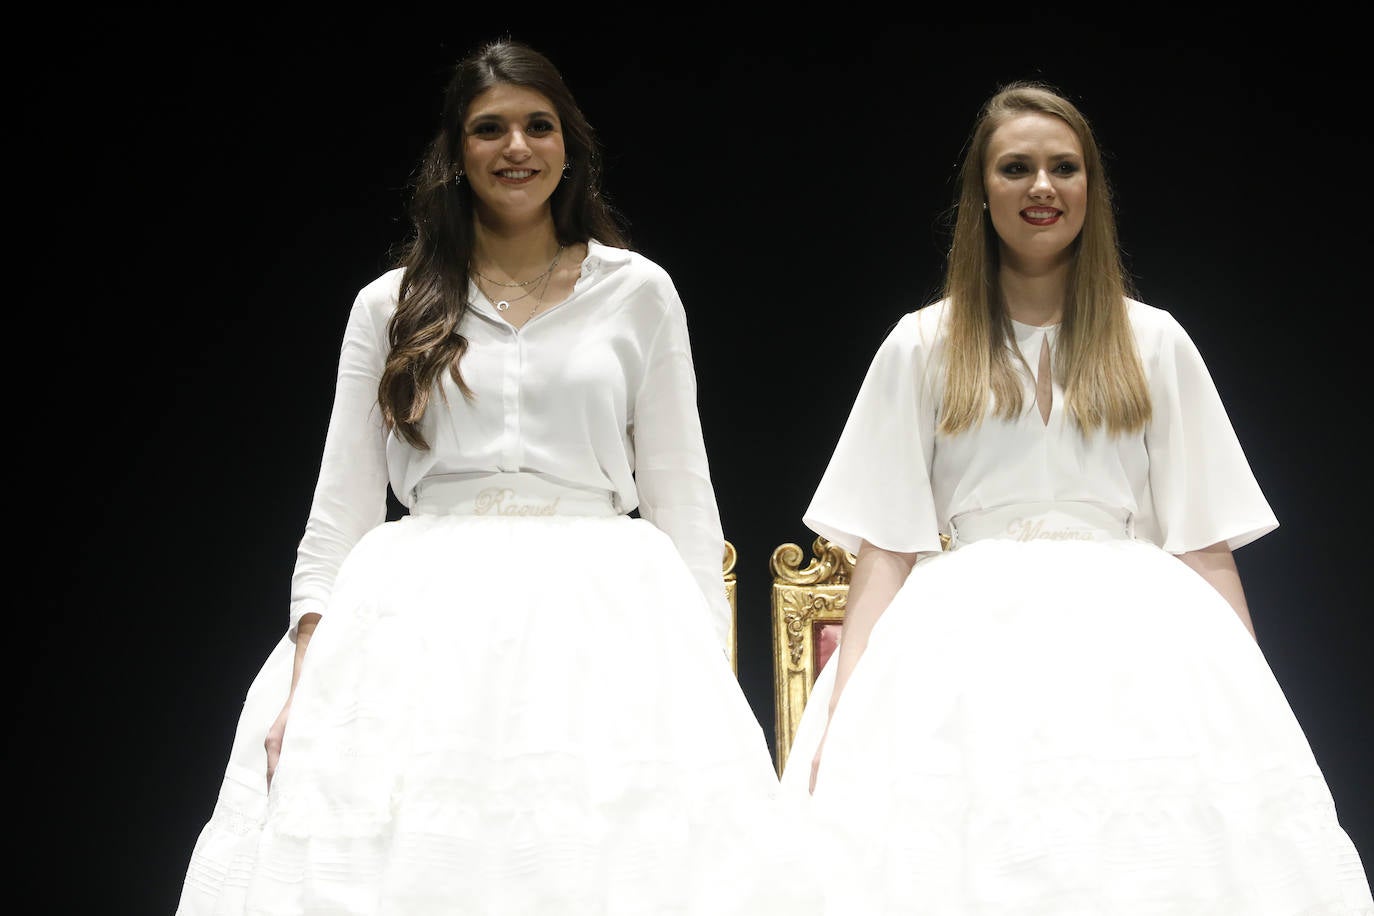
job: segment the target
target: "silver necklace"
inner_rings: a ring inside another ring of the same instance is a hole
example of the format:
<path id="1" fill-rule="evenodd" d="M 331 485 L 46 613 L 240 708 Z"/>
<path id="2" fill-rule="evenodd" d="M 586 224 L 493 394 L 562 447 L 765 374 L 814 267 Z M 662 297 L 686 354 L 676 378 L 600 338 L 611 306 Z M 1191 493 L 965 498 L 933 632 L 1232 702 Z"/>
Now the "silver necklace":
<path id="1" fill-rule="evenodd" d="M 483 293 L 499 312 L 504 312 L 508 310 L 512 302 L 518 301 L 532 294 L 534 290 L 530 289 L 517 296 L 496 299 L 492 296 L 484 289 L 479 284 L 478 288 Z"/>
<path id="2" fill-rule="evenodd" d="M 551 282 L 554 267 L 556 265 L 562 250 L 560 246 L 559 253 L 556 253 L 553 263 L 546 275 L 545 282 L 539 286 L 539 291 L 536 297 L 536 302 L 534 307 L 526 318 L 525 323 L 528 323 L 539 311 L 542 307 L 544 301 L 544 297 Z"/>
<path id="3" fill-rule="evenodd" d="M 471 272 L 477 277 L 494 287 L 517 288 L 530 287 L 542 280 L 546 281 L 551 275 L 558 262 L 564 247 L 560 244 L 548 267 L 545 271 L 528 280 L 512 282 L 507 282 L 495 280 L 484 275 L 474 267 Z M 533 290 L 531 289 L 518 296 L 501 298 L 493 302 L 498 311 L 504 312 L 509 309 L 511 302 L 516 301 L 530 295 Z M 489 301 L 493 297 L 488 296 Z"/>
<path id="4" fill-rule="evenodd" d="M 499 312 L 506 312 L 510 307 L 512 302 L 518 301 L 537 292 L 536 303 L 525 321 L 532 319 L 542 306 L 544 296 L 551 281 L 552 275 L 560 259 L 564 247 L 560 245 L 548 267 L 544 272 L 531 280 L 514 283 L 502 283 L 492 280 L 474 269 L 473 274 L 482 280 L 497 286 L 516 287 L 529 286 L 541 280 L 545 281 L 540 285 L 529 289 L 517 296 L 494 299 L 478 283 L 478 289 L 483 293 Z"/>

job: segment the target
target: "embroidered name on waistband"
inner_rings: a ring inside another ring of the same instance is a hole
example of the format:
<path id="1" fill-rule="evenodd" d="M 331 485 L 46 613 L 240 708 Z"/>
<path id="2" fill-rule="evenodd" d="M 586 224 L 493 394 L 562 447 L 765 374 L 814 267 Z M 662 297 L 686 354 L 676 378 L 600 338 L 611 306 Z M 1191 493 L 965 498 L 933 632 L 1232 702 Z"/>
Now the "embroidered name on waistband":
<path id="1" fill-rule="evenodd" d="M 517 503 L 514 489 L 493 487 L 481 490 L 474 499 L 474 514 L 478 515 L 495 514 L 503 516 L 551 516 L 556 514 L 561 497 L 555 497 L 549 504 Z"/>
<path id="2" fill-rule="evenodd" d="M 1016 540 L 1027 541 L 1038 539 L 1063 540 L 1094 540 L 1095 536 L 1092 530 L 1080 528 L 1044 528 L 1044 519 L 1016 519 L 1008 525 L 1007 534 Z"/>

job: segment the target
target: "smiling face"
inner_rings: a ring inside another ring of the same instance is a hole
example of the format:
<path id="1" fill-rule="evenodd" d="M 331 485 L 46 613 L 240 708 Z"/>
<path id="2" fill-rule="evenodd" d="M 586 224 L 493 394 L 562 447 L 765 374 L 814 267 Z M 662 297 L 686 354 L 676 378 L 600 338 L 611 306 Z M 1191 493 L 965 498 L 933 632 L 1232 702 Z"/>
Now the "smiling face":
<path id="1" fill-rule="evenodd" d="M 1004 265 L 1037 271 L 1067 261 L 1085 220 L 1088 196 L 1088 180 L 1081 143 L 1072 128 L 1060 118 L 1037 111 L 1014 115 L 997 127 L 989 137 L 985 157 L 984 185 L 989 215 L 999 239 Z"/>
<path id="2" fill-rule="evenodd" d="M 479 217 L 491 222 L 519 222 L 547 214 L 550 197 L 559 184 L 566 157 L 561 124 L 552 101 L 537 91 L 512 84 L 499 84 L 478 94 L 470 103 L 463 126 L 463 166 Z"/>

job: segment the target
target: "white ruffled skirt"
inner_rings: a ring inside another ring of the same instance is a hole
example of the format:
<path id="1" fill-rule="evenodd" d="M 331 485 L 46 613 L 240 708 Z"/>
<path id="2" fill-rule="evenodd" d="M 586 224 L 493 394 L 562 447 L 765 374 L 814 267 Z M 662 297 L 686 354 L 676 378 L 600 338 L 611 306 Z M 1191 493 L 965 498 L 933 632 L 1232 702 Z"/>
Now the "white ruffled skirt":
<path id="1" fill-rule="evenodd" d="M 1138 541 L 982 540 L 921 561 L 875 627 L 831 720 L 809 810 L 816 857 L 825 859 L 826 916 L 998 916 L 1135 914 L 1281 916 L 1374 913 L 1368 880 L 1301 728 L 1257 645 L 1227 603 L 1192 569 L 1153 545 Z M 815 682 L 783 774 L 784 790 L 803 799 L 831 697 L 836 653 Z"/>
<path id="2" fill-rule="evenodd" d="M 218 804 L 193 849 L 179 914 L 582 914 L 640 916 L 805 913 L 814 900 L 800 873 L 765 738 L 708 623 L 705 599 L 669 538 L 646 521 L 622 517 L 497 517 L 417 515 L 384 524 L 364 537 L 344 563 L 327 612 L 312 637 L 270 794 L 266 791 L 263 737 L 287 696 L 294 647 L 285 639 L 265 664 L 248 695 Z"/>

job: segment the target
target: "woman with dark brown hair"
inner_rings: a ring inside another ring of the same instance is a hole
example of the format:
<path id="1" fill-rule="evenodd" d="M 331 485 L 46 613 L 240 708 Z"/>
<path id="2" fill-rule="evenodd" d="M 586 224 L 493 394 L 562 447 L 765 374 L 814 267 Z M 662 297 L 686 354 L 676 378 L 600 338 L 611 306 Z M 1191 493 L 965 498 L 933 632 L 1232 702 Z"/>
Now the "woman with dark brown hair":
<path id="1" fill-rule="evenodd" d="M 293 575 L 289 631 L 250 689 L 217 805 L 190 858 L 179 913 L 703 914 L 804 912 L 806 897 L 788 898 L 767 875 L 785 846 L 773 820 L 777 781 L 762 732 L 734 676 L 727 649 L 732 621 L 722 576 L 724 541 L 701 431 L 685 309 L 667 272 L 627 245 L 599 189 L 599 156 L 594 133 L 552 63 L 518 41 L 498 41 L 460 62 L 449 84 L 441 123 L 418 172 L 412 210 L 414 236 L 400 264 L 360 290 L 348 319 L 321 471 Z M 410 513 L 386 522 L 387 485 Z"/>
<path id="2" fill-rule="evenodd" d="M 809 802 L 829 861 L 826 914 L 1245 914 L 1374 913 L 1365 874 L 1301 728 L 1259 649 L 1232 551 L 1277 528 L 1198 349 L 1171 313 L 1135 299 L 1122 264 L 1102 157 L 1088 122 L 1073 102 L 1044 85 L 1006 85 L 985 103 L 966 149 L 942 297 L 898 319 L 876 354 L 804 520 L 815 532 L 857 554 L 839 647 L 817 679 L 784 770 L 783 783 Z"/>

